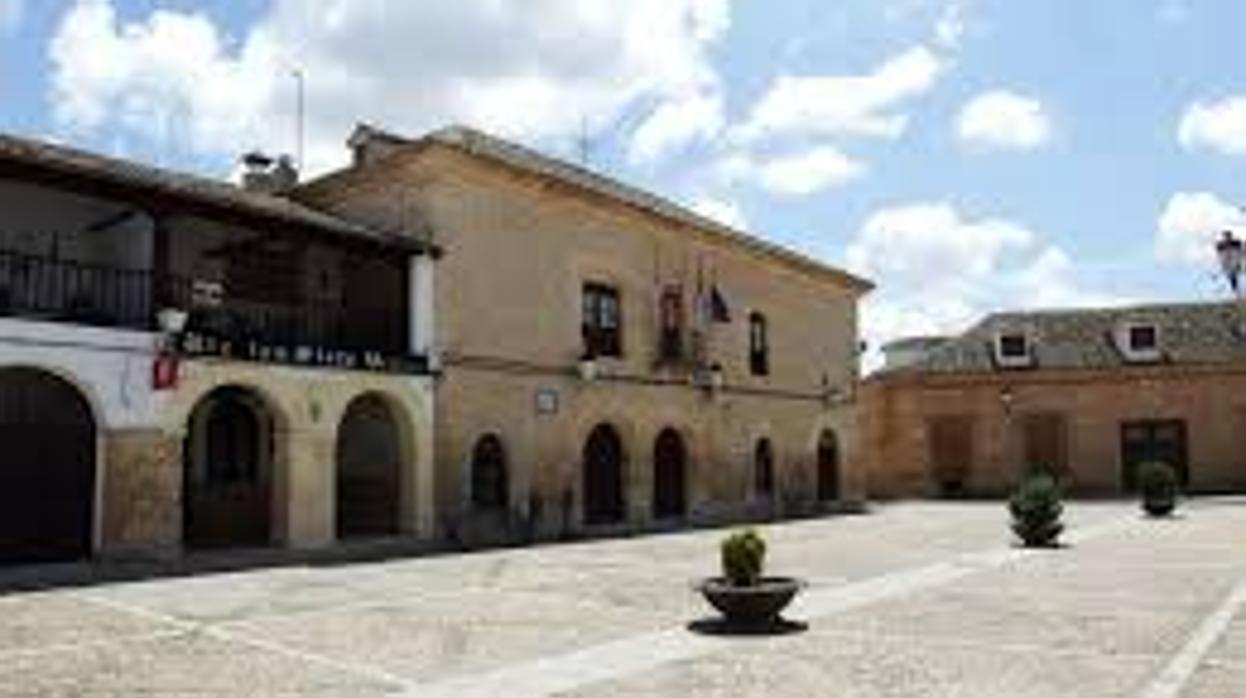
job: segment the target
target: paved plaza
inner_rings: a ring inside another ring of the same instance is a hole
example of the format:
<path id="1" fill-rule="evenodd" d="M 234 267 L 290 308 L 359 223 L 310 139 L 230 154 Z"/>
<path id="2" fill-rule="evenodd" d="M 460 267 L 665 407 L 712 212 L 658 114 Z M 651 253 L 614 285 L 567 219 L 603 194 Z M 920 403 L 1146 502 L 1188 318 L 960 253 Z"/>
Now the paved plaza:
<path id="1" fill-rule="evenodd" d="M 691 633 L 688 624 L 709 614 L 689 583 L 716 568 L 719 530 L 358 564 L 298 566 L 9 594 L 0 598 L 0 696 L 638 696 L 1041 697 L 1236 698 L 1246 694 L 1246 500 L 1193 501 L 1178 520 L 1150 521 L 1122 503 L 1076 503 L 1068 506 L 1068 549 L 1032 552 L 1012 548 L 1000 503 L 912 503 L 878 507 L 869 515 L 810 520 L 766 526 L 772 573 L 804 576 L 811 585 L 788 616 L 809 624 L 805 632 L 769 637 L 726 637 Z"/>

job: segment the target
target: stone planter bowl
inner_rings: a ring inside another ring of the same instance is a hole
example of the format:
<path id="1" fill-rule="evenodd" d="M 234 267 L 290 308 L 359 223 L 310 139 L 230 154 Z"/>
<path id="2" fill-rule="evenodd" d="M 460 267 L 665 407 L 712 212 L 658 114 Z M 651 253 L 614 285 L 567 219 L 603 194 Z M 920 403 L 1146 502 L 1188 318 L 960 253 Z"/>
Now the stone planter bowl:
<path id="1" fill-rule="evenodd" d="M 698 589 L 712 606 L 721 613 L 728 624 L 746 626 L 756 626 L 777 623 L 780 619 L 780 614 L 806 584 L 801 580 L 784 577 L 763 577 L 757 584 L 748 586 L 735 586 L 723 577 L 711 577 L 696 585 Z"/>

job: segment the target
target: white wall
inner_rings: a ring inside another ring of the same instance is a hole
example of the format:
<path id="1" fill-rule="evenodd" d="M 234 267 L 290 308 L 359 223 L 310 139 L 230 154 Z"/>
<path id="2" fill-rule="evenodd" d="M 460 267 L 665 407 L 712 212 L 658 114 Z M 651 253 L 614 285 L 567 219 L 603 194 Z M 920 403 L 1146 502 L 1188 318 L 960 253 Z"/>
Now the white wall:
<path id="1" fill-rule="evenodd" d="M 98 429 L 117 429 L 155 426 L 164 396 L 152 390 L 151 378 L 157 335 L 152 333 L 0 318 L 0 367 L 21 366 L 44 369 L 65 379 L 82 390 L 94 410 Z"/>

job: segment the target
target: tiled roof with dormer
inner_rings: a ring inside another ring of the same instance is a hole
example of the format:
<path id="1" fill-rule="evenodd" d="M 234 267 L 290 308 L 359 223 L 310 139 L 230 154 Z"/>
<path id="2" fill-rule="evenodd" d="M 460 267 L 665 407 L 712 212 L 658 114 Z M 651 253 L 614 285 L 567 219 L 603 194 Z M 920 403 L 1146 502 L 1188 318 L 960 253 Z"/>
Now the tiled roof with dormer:
<path id="1" fill-rule="evenodd" d="M 905 373 L 964 373 L 1048 369 L 1107 369 L 1136 364 L 1118 345 L 1117 334 L 1124 325 L 1153 325 L 1157 328 L 1158 358 L 1147 363 L 1175 365 L 1203 365 L 1246 361 L 1246 340 L 1242 337 L 1246 324 L 1246 308 L 1241 304 L 1216 302 L 1142 305 L 1122 307 L 997 313 L 989 316 L 962 334 L 940 343 L 914 362 L 893 370 Z M 1023 332 L 1028 337 L 1032 359 L 1030 366 L 1023 369 L 1001 368 L 996 360 L 995 343 L 1000 334 Z"/>

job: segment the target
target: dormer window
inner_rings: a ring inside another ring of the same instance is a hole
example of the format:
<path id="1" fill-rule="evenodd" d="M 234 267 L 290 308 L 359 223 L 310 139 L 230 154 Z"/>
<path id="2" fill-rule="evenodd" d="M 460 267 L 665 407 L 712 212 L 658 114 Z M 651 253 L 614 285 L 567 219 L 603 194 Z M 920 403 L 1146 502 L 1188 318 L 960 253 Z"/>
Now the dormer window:
<path id="1" fill-rule="evenodd" d="M 1159 345 L 1159 328 L 1152 323 L 1129 322 L 1119 326 L 1116 334 L 1117 346 L 1126 360 L 1141 362 L 1160 360 L 1161 355 Z"/>
<path id="2" fill-rule="evenodd" d="M 1002 332 L 997 335 L 994 348 L 996 361 L 999 366 L 1011 368 L 1032 366 L 1033 360 L 1032 348 L 1029 336 L 1023 332 Z"/>

